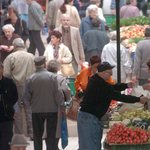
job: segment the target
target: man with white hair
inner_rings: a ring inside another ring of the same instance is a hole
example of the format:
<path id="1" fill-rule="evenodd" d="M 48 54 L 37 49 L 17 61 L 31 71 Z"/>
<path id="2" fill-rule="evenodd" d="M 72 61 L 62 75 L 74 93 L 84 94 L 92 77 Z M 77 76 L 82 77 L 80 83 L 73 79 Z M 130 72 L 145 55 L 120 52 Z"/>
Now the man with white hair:
<path id="1" fill-rule="evenodd" d="M 80 29 L 80 33 L 81 39 L 82 39 L 85 32 L 87 32 L 87 31 L 92 29 L 92 24 L 91 23 L 92 19 L 96 18 L 98 15 L 98 7 L 95 5 L 91 5 L 86 9 L 88 10 L 88 14 L 89 14 L 87 17 L 83 18 L 81 22 L 80 28 L 79 31 Z M 100 30 L 105 32 L 105 26 L 103 21 L 101 19 L 101 23 Z"/>
<path id="2" fill-rule="evenodd" d="M 15 134 L 23 134 L 23 129 L 22 114 L 22 110 L 21 101 L 23 89 L 25 82 L 28 77 L 35 72 L 34 62 L 34 58 L 33 54 L 28 53 L 24 47 L 24 42 L 21 38 L 17 38 L 13 41 L 14 51 L 13 53 L 12 53 L 5 59 L 4 64 L 4 74 L 7 78 L 8 77 L 12 78 L 15 83 L 17 87 L 18 93 L 18 109 L 17 118 L 15 121 Z M 32 123 L 31 114 L 31 110 L 30 108 L 23 105 L 25 109 L 26 113 L 27 125 L 27 130 L 30 137 L 31 138 L 33 138 Z"/>
<path id="3" fill-rule="evenodd" d="M 0 38 L 0 61 L 1 61 L 3 62 L 6 57 L 14 50 L 14 45 L 13 47 L 12 43 L 15 38 L 19 38 L 20 36 L 16 34 L 13 33 L 15 29 L 14 28 L 11 24 L 6 24 L 8 25 L 4 25 L 2 29 L 3 29 L 4 35 L 1 35 Z"/>
<path id="4" fill-rule="evenodd" d="M 80 63 L 81 62 L 85 61 L 85 59 L 82 43 L 80 36 L 79 29 L 75 27 L 71 26 L 70 25 L 70 16 L 66 14 L 63 14 L 61 18 L 61 21 L 62 25 L 59 25 L 61 26 L 55 29 L 56 30 L 62 33 L 62 43 L 67 46 L 72 54 L 73 58 L 72 56 L 72 62 L 73 68 L 75 72 L 75 74 L 71 77 L 75 77 L 78 73 L 78 66 Z"/>

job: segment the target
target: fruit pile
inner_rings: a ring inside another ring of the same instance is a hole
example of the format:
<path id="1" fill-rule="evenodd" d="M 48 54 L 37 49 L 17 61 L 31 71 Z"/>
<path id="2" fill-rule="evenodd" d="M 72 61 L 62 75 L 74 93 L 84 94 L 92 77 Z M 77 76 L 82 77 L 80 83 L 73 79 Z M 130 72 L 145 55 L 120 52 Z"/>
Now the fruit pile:
<path id="1" fill-rule="evenodd" d="M 140 118 L 150 119 L 150 112 L 148 110 L 144 111 L 142 110 L 144 109 L 134 109 L 129 112 L 126 111 L 124 114 L 120 115 L 114 117 L 113 120 L 119 120 L 128 119 L 132 119 L 136 117 L 142 117 Z"/>
<path id="2" fill-rule="evenodd" d="M 150 25 L 143 25 L 143 26 L 135 24 L 135 25 L 128 26 L 124 26 L 120 28 L 120 37 L 123 38 L 128 39 L 134 37 L 144 37 L 145 32 L 145 28 L 149 26 Z"/>
<path id="3" fill-rule="evenodd" d="M 107 142 L 110 144 L 140 144 L 150 142 L 150 133 L 145 130 L 138 128 L 134 129 L 130 128 L 127 127 L 122 125 L 114 124 L 114 125 L 107 133 Z"/>

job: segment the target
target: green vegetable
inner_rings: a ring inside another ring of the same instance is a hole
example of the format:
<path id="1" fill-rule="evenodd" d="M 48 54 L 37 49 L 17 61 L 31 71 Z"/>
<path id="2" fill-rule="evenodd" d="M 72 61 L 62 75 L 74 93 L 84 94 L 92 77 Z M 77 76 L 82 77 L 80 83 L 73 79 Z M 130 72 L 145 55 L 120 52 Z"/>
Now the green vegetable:
<path id="1" fill-rule="evenodd" d="M 125 26 L 136 25 L 134 24 L 143 25 L 150 25 L 150 18 L 143 16 L 137 16 L 139 17 L 135 17 L 126 19 L 120 19 L 120 27 Z M 116 19 L 114 19 L 111 24 L 110 28 L 113 30 L 116 30 Z"/>
<path id="2" fill-rule="evenodd" d="M 144 39 L 143 37 L 134 37 L 129 39 L 129 43 L 136 43 L 136 44 L 140 41 Z"/>

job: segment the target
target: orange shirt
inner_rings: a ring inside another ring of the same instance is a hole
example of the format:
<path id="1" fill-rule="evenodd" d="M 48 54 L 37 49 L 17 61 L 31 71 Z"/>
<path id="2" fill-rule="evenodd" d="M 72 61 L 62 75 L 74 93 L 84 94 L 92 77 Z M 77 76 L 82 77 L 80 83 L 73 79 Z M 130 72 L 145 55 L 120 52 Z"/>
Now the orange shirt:
<path id="1" fill-rule="evenodd" d="M 75 81 L 74 85 L 75 85 L 76 92 L 78 92 L 80 89 L 85 90 L 88 82 L 89 78 L 91 78 L 92 74 L 91 73 L 91 67 L 87 67 L 89 68 L 85 68 L 80 72 L 81 73 L 77 75 Z M 111 76 L 109 80 L 106 81 L 109 82 L 111 84 L 115 84 L 112 78 Z"/>

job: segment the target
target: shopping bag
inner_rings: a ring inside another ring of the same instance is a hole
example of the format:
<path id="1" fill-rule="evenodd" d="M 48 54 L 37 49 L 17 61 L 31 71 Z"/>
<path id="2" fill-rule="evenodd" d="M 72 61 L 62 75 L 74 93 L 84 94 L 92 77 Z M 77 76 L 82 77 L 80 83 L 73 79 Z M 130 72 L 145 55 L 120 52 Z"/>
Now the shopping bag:
<path id="1" fill-rule="evenodd" d="M 63 150 L 68 144 L 68 136 L 67 125 L 64 113 L 62 117 L 61 128 L 61 143 Z"/>

